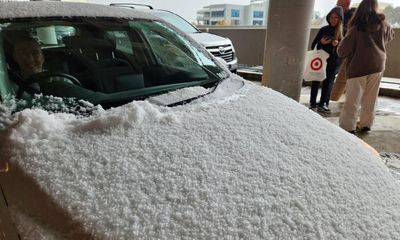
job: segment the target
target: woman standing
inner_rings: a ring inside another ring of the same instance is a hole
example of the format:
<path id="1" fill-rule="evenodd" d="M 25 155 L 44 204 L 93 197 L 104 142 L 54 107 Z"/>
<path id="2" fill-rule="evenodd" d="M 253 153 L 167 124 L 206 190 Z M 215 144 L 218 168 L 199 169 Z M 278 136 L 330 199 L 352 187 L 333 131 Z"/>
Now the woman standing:
<path id="1" fill-rule="evenodd" d="M 323 81 L 322 86 L 320 101 L 317 108 L 317 106 L 316 100 L 320 83 L 319 81 L 314 81 L 312 82 L 310 98 L 310 109 L 316 108 L 321 112 L 330 112 L 329 107 L 328 109 L 330 96 L 334 80 L 339 68 L 340 64 L 340 60 L 337 55 L 336 48 L 343 37 L 343 27 L 342 23 L 344 18 L 343 14 L 343 10 L 339 5 L 330 11 L 326 18 L 329 24 L 329 25 L 322 27 L 319 31 L 310 47 L 314 49 L 316 45 L 318 49 L 322 49 L 328 53 L 329 57 L 327 60 L 326 75 L 326 79 Z"/>
<path id="2" fill-rule="evenodd" d="M 377 12 L 378 8 L 378 4 L 377 0 L 363 0 L 360 4 L 355 14 L 349 23 L 349 29 L 347 34 L 343 40 L 339 45 L 337 50 L 340 57 L 347 58 L 346 63 L 346 75 L 347 79 L 346 90 L 346 98 L 342 112 L 339 121 L 340 126 L 351 133 L 355 133 L 357 121 L 357 114 L 360 103 L 361 105 L 359 128 L 362 132 L 366 132 L 370 131 L 373 124 L 375 107 L 379 89 L 380 82 L 385 68 L 386 56 L 386 50 L 385 45 L 394 38 L 394 31 L 385 20 L 385 16 Z"/>
<path id="3" fill-rule="evenodd" d="M 345 70 L 346 68 L 345 59 L 342 59 L 341 65 L 335 81 L 332 87 L 332 89 L 331 93 L 330 100 L 336 101 L 340 101 L 339 100 L 345 91 L 346 81 L 346 74 Z M 356 9 L 355 7 L 350 8 L 351 2 L 351 0 L 338 0 L 337 2 L 337 6 L 341 6 L 343 8 L 344 14 L 343 29 L 343 33 L 344 37 L 346 35 L 348 23 L 354 14 Z"/>

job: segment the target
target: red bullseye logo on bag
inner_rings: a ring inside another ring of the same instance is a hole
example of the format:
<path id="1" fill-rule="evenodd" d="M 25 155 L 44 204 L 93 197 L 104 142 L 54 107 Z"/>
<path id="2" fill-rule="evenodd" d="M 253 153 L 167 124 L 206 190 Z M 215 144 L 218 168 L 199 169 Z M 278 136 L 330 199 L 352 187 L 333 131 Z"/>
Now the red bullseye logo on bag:
<path id="1" fill-rule="evenodd" d="M 315 50 L 307 51 L 305 60 L 304 69 L 303 79 L 306 81 L 322 81 L 327 78 L 326 77 L 326 73 L 327 59 L 329 58 L 329 54 L 323 50 L 319 50 L 313 49 Z"/>
<path id="2" fill-rule="evenodd" d="M 316 58 L 312 60 L 310 64 L 311 69 L 315 71 L 319 71 L 322 67 L 323 66 L 323 62 L 321 58 Z"/>

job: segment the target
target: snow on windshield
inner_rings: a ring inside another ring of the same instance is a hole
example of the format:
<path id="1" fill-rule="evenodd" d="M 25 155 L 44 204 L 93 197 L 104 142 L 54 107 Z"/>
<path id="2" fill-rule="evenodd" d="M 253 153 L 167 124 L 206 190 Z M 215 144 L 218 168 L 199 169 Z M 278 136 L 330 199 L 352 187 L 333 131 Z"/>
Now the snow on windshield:
<path id="1" fill-rule="evenodd" d="M 400 188 L 380 159 L 363 146 L 361 140 L 345 132 L 304 107 L 274 91 L 247 82 L 244 86 L 241 80 L 234 76 L 220 84 L 216 91 L 192 103 L 172 108 L 155 105 L 147 101 L 136 101 L 114 109 L 100 111 L 93 117 L 78 118 L 70 114 L 50 114 L 42 110 L 25 110 L 17 114 L 12 124 L 3 131 L 2 140 L 8 144 L 12 163 L 18 165 L 29 175 L 35 178 L 40 187 L 47 193 L 90 233 L 102 239 L 174 239 L 178 238 L 205 239 L 231 238 L 266 239 L 400 239 Z M 175 91 L 182 95 L 205 92 L 203 88 Z M 36 222 L 33 217 L 27 221 L 19 221 L 18 225 Z M 177 99 L 174 94 L 157 98 Z M 14 216 L 18 216 L 18 207 L 13 207 Z"/>
<path id="2" fill-rule="evenodd" d="M 11 112 L 9 108 L 4 105 L 0 103 L 0 131 L 5 128 L 12 123 L 12 121 Z"/>
<path id="3" fill-rule="evenodd" d="M 4 127 L 9 124 L 6 124 L 8 116 L 12 113 L 21 111 L 26 108 L 38 109 L 42 109 L 53 113 L 58 112 L 70 113 L 74 114 L 78 116 L 86 116 L 94 113 L 100 110 L 101 106 L 95 106 L 90 102 L 73 98 L 51 96 L 40 94 L 34 94 L 33 97 L 25 99 L 18 99 L 12 95 L 7 95 L 1 103 L 0 108 L 0 124 L 3 123 Z M 0 125 L 0 130 L 3 126 Z"/>

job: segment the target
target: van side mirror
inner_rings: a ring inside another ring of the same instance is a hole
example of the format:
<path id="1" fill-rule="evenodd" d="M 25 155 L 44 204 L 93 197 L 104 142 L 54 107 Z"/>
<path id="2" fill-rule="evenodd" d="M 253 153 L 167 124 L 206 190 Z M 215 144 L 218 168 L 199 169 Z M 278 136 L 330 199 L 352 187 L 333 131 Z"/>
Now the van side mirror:
<path id="1" fill-rule="evenodd" d="M 219 57 L 215 57 L 215 58 L 218 62 L 219 64 L 220 62 L 220 66 L 221 65 L 229 71 L 229 68 L 227 63 L 223 58 Z"/>

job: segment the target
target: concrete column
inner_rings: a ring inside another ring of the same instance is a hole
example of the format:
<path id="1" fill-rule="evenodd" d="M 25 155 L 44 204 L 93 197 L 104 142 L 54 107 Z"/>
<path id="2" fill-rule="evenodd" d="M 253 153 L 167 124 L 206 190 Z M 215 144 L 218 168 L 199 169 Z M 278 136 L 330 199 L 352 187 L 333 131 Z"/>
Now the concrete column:
<path id="1" fill-rule="evenodd" d="M 268 22 L 264 55 L 262 85 L 267 86 L 299 102 L 300 97 L 305 56 L 308 44 L 310 33 L 310 28 L 311 20 L 314 9 L 314 0 L 302 0 L 298 1 L 288 0 L 270 0 Z"/>

